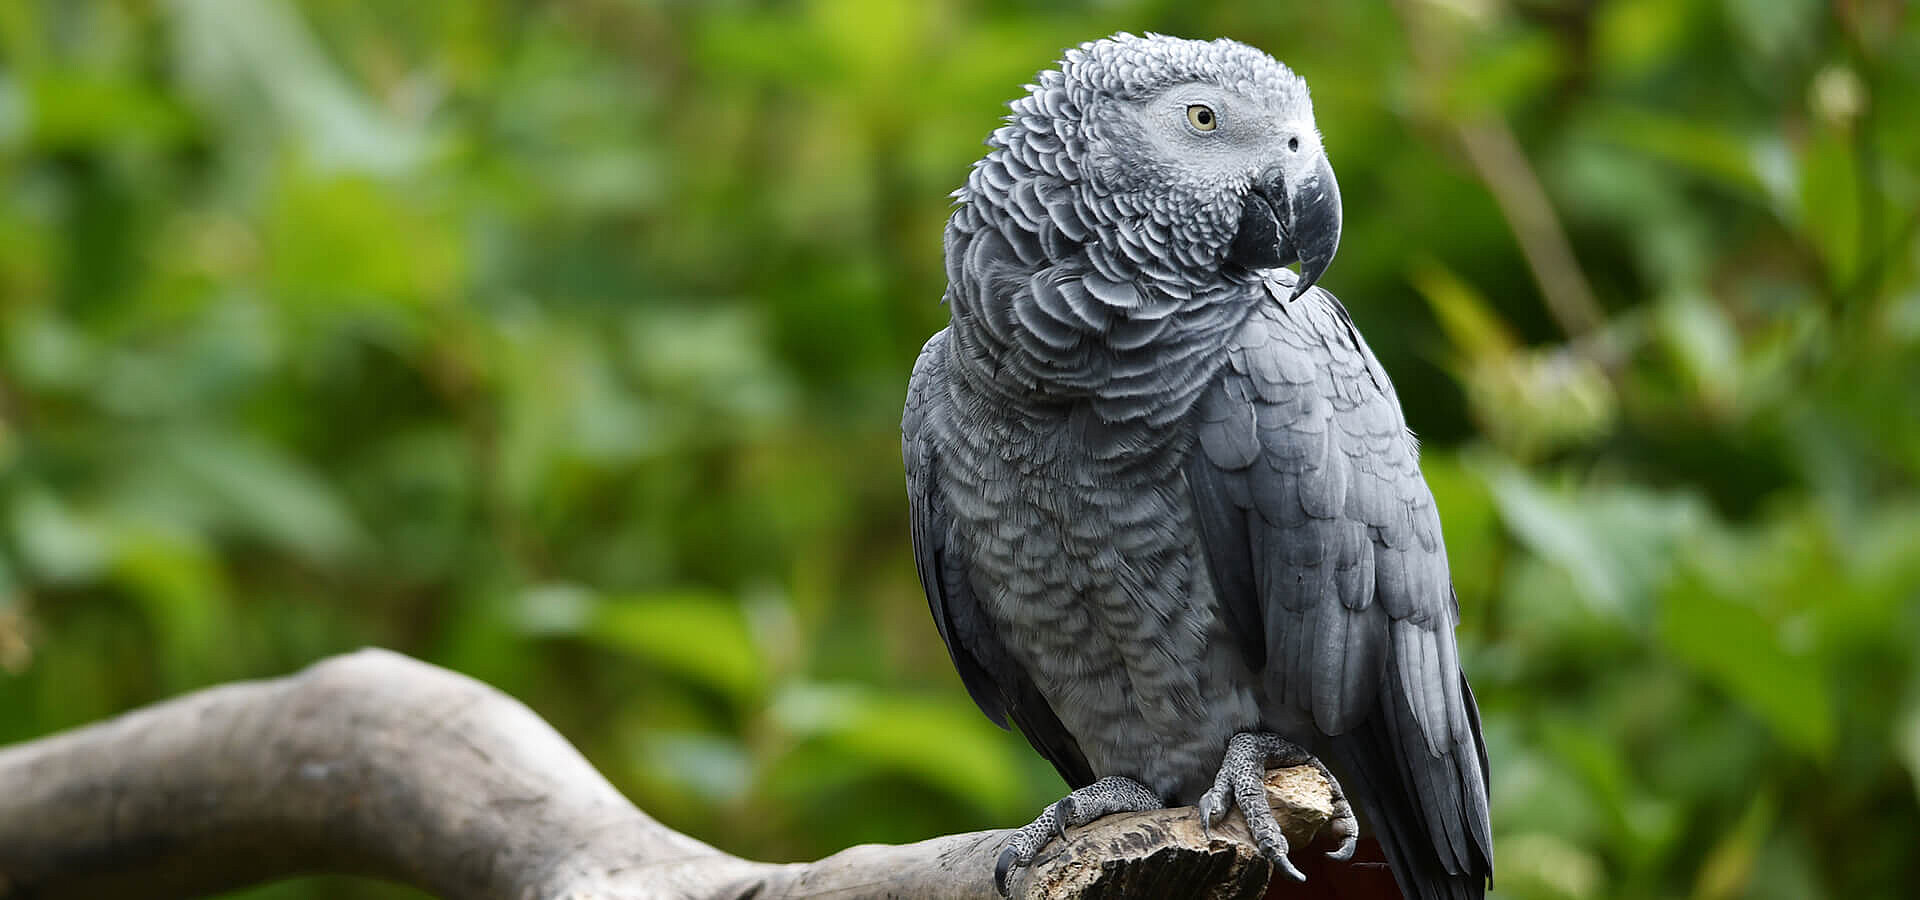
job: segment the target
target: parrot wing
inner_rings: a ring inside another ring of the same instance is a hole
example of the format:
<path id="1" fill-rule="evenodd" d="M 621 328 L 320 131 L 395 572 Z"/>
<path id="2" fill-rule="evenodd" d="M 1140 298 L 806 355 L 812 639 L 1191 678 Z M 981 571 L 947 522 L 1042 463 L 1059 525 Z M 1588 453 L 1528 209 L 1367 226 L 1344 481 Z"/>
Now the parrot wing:
<path id="1" fill-rule="evenodd" d="M 1270 282 L 1253 288 L 1270 292 L 1229 342 L 1227 362 L 1194 411 L 1198 441 L 1185 469 L 1221 610 L 1250 665 L 1264 677 L 1268 705 L 1285 704 L 1311 718 L 1356 799 L 1363 804 L 1391 859 L 1412 866 L 1419 882 L 1482 880 L 1491 870 L 1487 771 L 1476 706 L 1458 664 L 1453 629 L 1458 620 L 1437 513 L 1393 388 L 1339 302 L 1319 288 L 1289 303 L 1290 285 Z"/>
<path id="2" fill-rule="evenodd" d="M 1096 780 L 1084 754 L 1018 661 L 1008 650 L 979 605 L 958 549 L 951 540 L 951 523 L 938 482 L 940 471 L 938 451 L 926 419 L 937 407 L 944 380 L 944 347 L 948 332 L 944 330 L 928 341 L 914 368 L 903 417 L 903 453 L 910 507 L 912 539 L 919 575 L 937 627 L 966 689 L 987 717 L 1005 729 L 1011 721 L 1043 757 L 1049 760 L 1071 787 L 1080 788 Z"/>

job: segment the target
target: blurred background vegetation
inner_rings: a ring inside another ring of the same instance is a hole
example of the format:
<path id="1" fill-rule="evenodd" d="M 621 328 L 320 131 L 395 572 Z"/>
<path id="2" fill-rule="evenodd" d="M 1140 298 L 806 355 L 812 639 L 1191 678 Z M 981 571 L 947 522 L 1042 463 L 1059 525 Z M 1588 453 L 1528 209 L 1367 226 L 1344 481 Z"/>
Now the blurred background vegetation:
<path id="1" fill-rule="evenodd" d="M 0 5 L 0 742 L 32 738 L 222 680 L 274 675 L 363 644 L 387 645 L 492 682 L 547 716 L 642 806 L 670 825 L 737 853 L 780 860 L 1024 821 L 1062 789 L 1044 762 L 971 708 L 930 625 L 910 561 L 896 429 L 908 366 L 943 321 L 940 237 L 949 199 L 1009 99 L 1065 46 L 1120 29 L 1238 38 L 1273 52 L 1307 77 L 1347 202 L 1345 243 L 1328 277 L 1396 378 L 1443 512 L 1463 609 L 1462 652 L 1483 704 L 1492 756 L 1501 897 L 1911 897 L 1920 874 L 1920 30 L 1899 0 L 1409 0 L 1396 4 L 809 0 L 347 3 L 21 0 Z M 260 898 L 413 896 L 390 886 L 330 878 L 251 890 Z"/>

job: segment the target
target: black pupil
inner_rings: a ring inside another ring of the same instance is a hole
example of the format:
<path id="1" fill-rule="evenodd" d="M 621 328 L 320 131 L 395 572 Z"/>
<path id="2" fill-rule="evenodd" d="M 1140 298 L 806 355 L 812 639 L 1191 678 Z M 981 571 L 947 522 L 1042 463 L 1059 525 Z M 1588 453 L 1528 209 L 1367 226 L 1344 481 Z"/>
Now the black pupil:
<path id="1" fill-rule="evenodd" d="M 1196 121 L 1202 126 L 1210 125 L 1212 121 L 1212 115 L 1211 111 L 1204 108 L 1201 108 L 1196 111 Z"/>

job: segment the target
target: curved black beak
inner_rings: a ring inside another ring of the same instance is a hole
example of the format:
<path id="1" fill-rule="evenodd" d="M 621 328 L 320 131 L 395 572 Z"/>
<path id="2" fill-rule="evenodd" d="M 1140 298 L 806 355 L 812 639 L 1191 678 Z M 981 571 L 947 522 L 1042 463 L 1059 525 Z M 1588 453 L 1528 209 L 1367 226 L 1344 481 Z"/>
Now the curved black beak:
<path id="1" fill-rule="evenodd" d="M 1304 176 L 1293 180 L 1287 185 L 1290 217 L 1282 226 L 1282 234 L 1293 246 L 1294 253 L 1300 262 L 1300 276 L 1289 300 L 1297 299 L 1315 284 L 1328 268 L 1337 250 L 1342 227 L 1342 208 L 1338 185 L 1324 152 L 1317 154 L 1317 162 Z"/>
<path id="2" fill-rule="evenodd" d="M 1297 299 L 1315 284 L 1328 268 L 1338 247 L 1343 218 L 1338 185 L 1327 158 L 1317 144 L 1301 157 L 1312 157 L 1274 166 L 1263 173 L 1249 192 L 1241 218 L 1240 229 L 1229 255 L 1232 260 L 1250 269 L 1274 268 L 1299 263 L 1301 271 L 1289 300 Z"/>

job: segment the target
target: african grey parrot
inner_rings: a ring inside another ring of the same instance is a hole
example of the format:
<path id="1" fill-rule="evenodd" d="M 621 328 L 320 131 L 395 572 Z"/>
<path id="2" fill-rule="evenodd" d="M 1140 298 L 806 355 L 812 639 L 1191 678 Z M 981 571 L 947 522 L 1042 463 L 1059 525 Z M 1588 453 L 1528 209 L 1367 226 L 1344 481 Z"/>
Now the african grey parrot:
<path id="1" fill-rule="evenodd" d="M 1302 79 L 1268 55 L 1240 43 L 1123 34 L 1079 46 L 1027 88 L 960 190 L 944 239 L 952 324 L 928 340 L 913 370 L 902 424 L 917 566 L 937 627 L 971 696 L 996 724 L 1013 723 L 1075 790 L 1009 839 L 996 867 L 1003 893 L 1009 868 L 1027 865 L 1056 832 L 1112 812 L 1196 803 L 1209 824 L 1238 804 L 1265 856 L 1299 880 L 1261 786 L 1268 765 L 1312 763 L 1338 774 L 1335 859 L 1352 854 L 1359 827 L 1345 797 L 1358 801 L 1408 898 L 1482 897 L 1491 874 L 1488 767 L 1475 701 L 1458 663 L 1453 633 L 1458 617 L 1437 515 L 1392 385 L 1339 301 L 1314 285 L 1333 257 L 1342 223 L 1339 196 Z"/>

